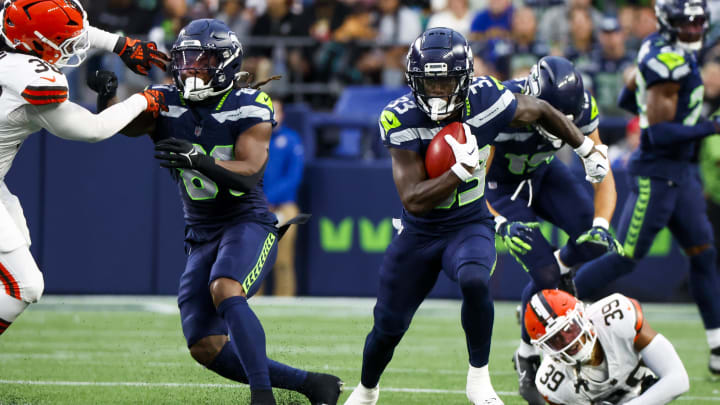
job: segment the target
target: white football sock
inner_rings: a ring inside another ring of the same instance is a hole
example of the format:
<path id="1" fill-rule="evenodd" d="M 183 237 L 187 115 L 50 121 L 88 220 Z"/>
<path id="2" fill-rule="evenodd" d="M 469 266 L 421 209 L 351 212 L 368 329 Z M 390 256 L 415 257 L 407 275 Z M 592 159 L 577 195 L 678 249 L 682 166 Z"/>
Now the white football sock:
<path id="1" fill-rule="evenodd" d="M 471 403 L 476 404 L 497 404 L 502 405 L 503 403 L 499 398 L 493 388 L 490 380 L 488 364 L 482 367 L 474 367 L 470 364 L 467 379 L 466 394 Z"/>
<path id="2" fill-rule="evenodd" d="M 359 383 L 345 402 L 344 405 L 374 405 L 377 403 L 379 396 L 379 384 L 373 388 L 368 388 Z"/>
<path id="3" fill-rule="evenodd" d="M 706 334 L 709 347 L 712 349 L 719 347 L 720 347 L 720 328 L 713 328 L 715 329 L 710 329 L 706 330 Z"/>
<path id="4" fill-rule="evenodd" d="M 569 273 L 572 269 L 572 268 L 565 265 L 562 261 L 560 257 L 560 249 L 559 249 L 554 252 L 555 259 L 560 269 L 561 274 L 563 275 Z"/>

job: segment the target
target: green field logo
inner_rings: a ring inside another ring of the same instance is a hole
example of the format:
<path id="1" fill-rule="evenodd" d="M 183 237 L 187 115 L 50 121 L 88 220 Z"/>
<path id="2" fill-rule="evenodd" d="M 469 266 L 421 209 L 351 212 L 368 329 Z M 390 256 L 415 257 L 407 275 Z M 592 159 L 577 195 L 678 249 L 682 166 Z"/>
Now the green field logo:
<path id="1" fill-rule="evenodd" d="M 391 218 L 385 218 L 376 223 L 364 216 L 356 220 L 351 217 L 345 217 L 337 223 L 326 217 L 320 217 L 319 224 L 320 245 L 326 253 L 347 253 L 352 249 L 357 229 L 359 247 L 363 252 L 377 254 L 383 253 L 391 242 L 394 231 Z M 658 233 L 647 256 L 665 256 L 669 254 L 672 244 L 672 236 L 669 230 L 666 228 Z M 541 222 L 541 232 L 550 243 L 556 246 L 562 246 L 567 243 L 568 235 L 560 229 L 547 222 Z M 508 253 L 500 238 L 496 238 L 496 249 L 499 254 Z"/>

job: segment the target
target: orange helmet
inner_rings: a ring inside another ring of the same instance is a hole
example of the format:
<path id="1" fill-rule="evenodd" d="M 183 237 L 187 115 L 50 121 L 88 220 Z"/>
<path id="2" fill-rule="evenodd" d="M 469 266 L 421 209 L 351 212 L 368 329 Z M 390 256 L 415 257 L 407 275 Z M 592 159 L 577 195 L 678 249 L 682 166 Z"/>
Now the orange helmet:
<path id="1" fill-rule="evenodd" d="M 581 363 L 590 359 L 596 338 L 593 324 L 584 315 L 584 304 L 571 295 L 561 290 L 542 290 L 532 296 L 525 309 L 524 323 L 532 343 L 549 355 L 564 363 L 569 364 Z"/>
<path id="2" fill-rule="evenodd" d="M 81 5 L 75 0 L 6 0 L 0 16 L 2 23 L 2 34 L 8 46 L 23 52 L 35 54 L 44 60 L 59 67 L 68 66 L 77 66 L 84 60 L 86 52 L 89 48 L 87 15 Z"/>

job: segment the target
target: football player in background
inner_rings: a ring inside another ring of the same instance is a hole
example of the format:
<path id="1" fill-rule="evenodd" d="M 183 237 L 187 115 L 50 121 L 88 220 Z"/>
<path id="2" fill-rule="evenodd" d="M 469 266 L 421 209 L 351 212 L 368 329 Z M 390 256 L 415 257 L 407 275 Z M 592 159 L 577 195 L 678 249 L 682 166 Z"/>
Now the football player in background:
<path id="1" fill-rule="evenodd" d="M 599 256 L 609 251 L 623 249 L 608 230 L 616 202 L 615 183 L 610 169 L 601 183 L 594 183 L 595 197 L 585 188 L 584 181 L 570 171 L 565 164 L 554 158 L 555 153 L 564 143 L 539 126 L 518 128 L 506 127 L 495 140 L 494 163 L 488 173 L 487 201 L 493 211 L 497 211 L 496 228 L 511 253 L 532 278 L 522 293 L 521 308 L 525 307 L 531 296 L 539 290 L 558 287 L 562 277 L 567 282 L 560 286 L 573 294 L 571 267 Z M 585 136 L 606 153 L 605 147 L 600 140 L 598 129 L 598 110 L 594 98 L 584 88 L 581 76 L 566 58 L 549 56 L 538 61 L 527 78 L 502 82 L 506 87 L 515 93 L 528 94 L 546 101 L 572 120 Z M 522 328 L 522 342 L 513 359 L 519 378 L 520 395 L 532 405 L 540 405 L 545 403 L 535 387 L 535 372 L 540 363 L 540 355 L 531 344 L 526 330 Z M 553 253 L 553 249 L 537 227 L 539 217 L 563 229 L 570 236 L 567 244 Z"/>
<path id="2" fill-rule="evenodd" d="M 91 46 L 117 52 L 129 68 L 137 73 L 146 74 L 152 64 L 164 69 L 167 56 L 155 50 L 155 44 L 118 36 L 90 26 L 83 7 L 74 0 L 6 0 L 0 13 L 2 43 L 0 47 L 0 191 L 0 333 L 1 335 L 28 305 L 39 300 L 44 288 L 43 277 L 29 250 L 30 236 L 19 200 L 8 189 L 3 181 L 19 148 L 29 135 L 43 128 L 60 138 L 88 142 L 97 142 L 111 137 L 143 111 L 157 112 L 159 107 L 154 94 L 144 93 L 134 95 L 109 110 L 97 115 L 68 100 L 68 83 L 60 67 L 80 65 Z"/>
<path id="3" fill-rule="evenodd" d="M 378 402 L 380 376 L 392 357 L 394 349 L 406 331 L 416 310 L 434 285 L 441 269 L 460 286 L 462 297 L 462 319 L 469 355 L 469 367 L 466 392 L 472 404 L 502 404 L 491 384 L 488 366 L 494 311 L 489 288 L 489 280 L 496 263 L 493 220 L 484 200 L 486 163 L 491 159 L 491 144 L 497 135 L 510 124 L 522 126 L 538 123 L 571 145 L 583 159 L 588 175 L 595 182 L 601 181 L 609 167 L 606 156 L 594 146 L 594 142 L 584 136 L 571 121 L 544 101 L 531 96 L 514 94 L 491 76 L 473 77 L 473 56 L 465 38 L 459 33 L 447 28 L 428 29 L 415 40 L 408 52 L 406 74 L 412 93 L 392 101 L 382 112 L 379 123 L 382 138 L 391 155 L 394 181 L 403 205 L 401 230 L 388 247 L 379 272 L 380 282 L 377 301 L 374 310 L 374 325 L 365 342 L 361 380 L 345 404 L 374 404 Z M 429 143 L 442 128 L 452 122 L 462 122 L 467 142 L 461 145 L 450 134 L 445 137 L 457 161 L 452 168 L 438 177 L 429 179 L 423 162 Z"/>
<path id="4" fill-rule="evenodd" d="M 663 335 L 653 330 L 644 318 L 639 303 L 635 300 L 616 293 L 602 299 L 587 307 L 571 295 L 561 290 L 543 290 L 532 296 L 525 309 L 524 324 L 534 344 L 545 354 L 536 378 L 537 387 L 548 403 L 570 405 L 599 405 L 622 404 L 631 405 L 666 404 L 689 390 L 689 379 L 683 364 L 673 346 Z"/>
<path id="5" fill-rule="evenodd" d="M 709 370 L 714 373 L 720 373 L 720 278 L 717 271 L 712 228 L 706 213 L 706 204 L 695 156 L 698 141 L 707 136 L 720 132 L 720 123 L 717 117 L 707 120 L 700 118 L 704 89 L 695 53 L 701 48 L 708 17 L 705 0 L 656 0 L 655 7 L 659 30 L 645 39 L 638 55 L 635 97 L 626 97 L 631 93 L 630 89 L 623 89 L 621 105 L 639 114 L 641 130 L 640 146 L 629 160 L 628 168 L 632 178 L 633 187 L 619 222 L 617 237 L 624 245 L 624 256 L 616 253 L 607 255 L 581 266 L 575 278 L 578 295 L 581 299 L 593 297 L 597 290 L 634 269 L 637 261 L 646 255 L 657 233 L 667 226 L 684 250 L 690 261 L 690 289 L 703 321 L 710 350 Z"/>
<path id="6" fill-rule="evenodd" d="M 126 136 L 149 134 L 155 144 L 156 156 L 177 182 L 184 209 L 187 263 L 180 280 L 178 300 L 183 330 L 191 356 L 202 365 L 226 378 L 250 385 L 252 405 L 276 404 L 272 387 L 294 390 L 307 396 L 312 404 L 336 404 L 343 383 L 335 376 L 296 369 L 267 358 L 264 329 L 248 303 L 275 262 L 278 234 L 276 217 L 270 211 L 263 189 L 262 179 L 267 161 L 272 129 L 275 124 L 272 101 L 267 94 L 252 88 L 235 89 L 235 83 L 242 75 L 243 49 L 235 33 L 219 20 L 201 19 L 193 21 L 182 29 L 171 51 L 171 70 L 175 85 L 153 85 L 149 91 L 161 93 L 168 106 L 158 117 L 144 113 L 121 131 Z M 112 93 L 117 81 L 105 72 L 93 87 L 102 91 L 98 100 L 103 104 Z"/>

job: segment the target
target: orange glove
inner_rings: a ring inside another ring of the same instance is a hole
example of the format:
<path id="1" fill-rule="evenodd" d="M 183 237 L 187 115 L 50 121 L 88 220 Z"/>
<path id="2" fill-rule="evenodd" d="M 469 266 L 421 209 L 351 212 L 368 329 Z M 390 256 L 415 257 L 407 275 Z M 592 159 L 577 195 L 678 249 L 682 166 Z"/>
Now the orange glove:
<path id="1" fill-rule="evenodd" d="M 158 118 L 161 109 L 163 111 L 168 111 L 168 108 L 165 102 L 164 93 L 158 90 L 147 89 L 142 92 L 138 94 L 142 95 L 147 101 L 147 107 L 145 111 L 152 113 L 154 118 Z"/>

